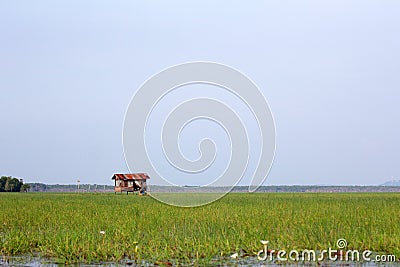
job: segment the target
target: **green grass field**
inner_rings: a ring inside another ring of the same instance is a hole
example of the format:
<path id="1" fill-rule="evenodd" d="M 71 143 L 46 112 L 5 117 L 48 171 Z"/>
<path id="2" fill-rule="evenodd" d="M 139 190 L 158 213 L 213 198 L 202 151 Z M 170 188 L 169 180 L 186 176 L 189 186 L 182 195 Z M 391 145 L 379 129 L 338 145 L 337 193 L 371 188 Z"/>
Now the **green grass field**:
<path id="1" fill-rule="evenodd" d="M 400 255 L 400 194 L 390 193 L 295 193 L 280 193 L 230 194 L 215 203 L 206 206 L 194 208 L 177 208 L 160 203 L 150 197 L 142 197 L 130 195 L 98 194 L 6 193 L 1 193 L 0 198 L 0 255 L 18 255 L 32 253 L 51 258 L 63 263 L 90 262 L 117 262 L 123 259 L 134 259 L 151 263 L 168 261 L 177 264 L 205 264 L 219 257 L 223 258 L 239 251 L 244 251 L 251 255 L 263 248 L 259 240 L 269 240 L 271 249 L 324 249 L 335 246 L 337 238 L 345 238 L 350 249 L 368 249 L 376 252 L 395 254 L 399 259 Z M 197 197 L 189 194 L 178 194 L 174 197 Z"/>

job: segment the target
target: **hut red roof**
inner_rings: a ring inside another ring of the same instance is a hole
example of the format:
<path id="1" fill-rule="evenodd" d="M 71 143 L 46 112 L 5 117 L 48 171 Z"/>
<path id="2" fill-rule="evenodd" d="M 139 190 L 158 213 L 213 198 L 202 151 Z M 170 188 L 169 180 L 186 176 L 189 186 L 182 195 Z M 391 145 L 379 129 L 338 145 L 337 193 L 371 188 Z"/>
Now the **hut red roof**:
<path id="1" fill-rule="evenodd" d="M 125 180 L 123 181 L 132 180 L 143 180 L 150 179 L 150 177 L 145 173 L 135 173 L 133 174 L 114 174 L 112 178 L 114 181 L 114 179 L 119 180 Z"/>

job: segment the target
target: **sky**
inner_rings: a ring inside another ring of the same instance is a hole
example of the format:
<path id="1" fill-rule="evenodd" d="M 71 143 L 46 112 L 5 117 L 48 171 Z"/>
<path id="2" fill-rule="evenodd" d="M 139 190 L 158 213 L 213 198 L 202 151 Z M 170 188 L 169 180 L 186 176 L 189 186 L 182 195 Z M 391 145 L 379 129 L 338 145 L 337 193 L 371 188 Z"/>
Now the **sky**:
<path id="1" fill-rule="evenodd" d="M 400 2 L 396 0 L 347 0 L 325 1 L 316 0 L 292 1 L 287 0 L 265 1 L 88 1 L 0 1 L 0 174 L 23 178 L 27 182 L 62 183 L 75 183 L 78 178 L 83 183 L 112 184 L 111 177 L 113 173 L 128 172 L 123 153 L 122 130 L 125 113 L 132 97 L 145 80 L 167 67 L 188 61 L 210 61 L 228 65 L 243 72 L 257 84 L 267 99 L 275 120 L 276 130 L 276 151 L 275 160 L 265 185 L 307 185 L 311 184 L 376 185 L 400 177 L 400 123 Z M 182 137 L 182 150 L 190 157 L 196 157 L 197 147 L 189 137 L 203 131 L 212 133 L 220 131 L 199 123 L 196 130 L 188 130 L 186 137 Z M 229 150 L 223 133 L 216 136 L 221 142 L 222 157 Z M 163 120 L 160 113 L 154 122 Z M 197 94 L 195 89 L 186 94 Z"/>

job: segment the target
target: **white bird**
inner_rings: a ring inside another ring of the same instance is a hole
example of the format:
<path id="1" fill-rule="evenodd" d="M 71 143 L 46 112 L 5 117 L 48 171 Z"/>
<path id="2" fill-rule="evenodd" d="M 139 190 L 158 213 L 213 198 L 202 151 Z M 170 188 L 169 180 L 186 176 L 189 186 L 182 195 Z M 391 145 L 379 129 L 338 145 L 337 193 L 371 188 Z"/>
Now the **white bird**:
<path id="1" fill-rule="evenodd" d="M 238 257 L 238 253 L 235 253 L 230 256 L 230 257 L 234 259 L 237 259 Z"/>

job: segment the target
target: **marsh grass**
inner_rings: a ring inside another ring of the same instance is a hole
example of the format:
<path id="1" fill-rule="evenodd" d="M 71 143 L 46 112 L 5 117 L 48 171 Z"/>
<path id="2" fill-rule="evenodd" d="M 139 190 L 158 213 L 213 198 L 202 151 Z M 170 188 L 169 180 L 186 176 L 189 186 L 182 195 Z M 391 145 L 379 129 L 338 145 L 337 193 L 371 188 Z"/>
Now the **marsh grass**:
<path id="1" fill-rule="evenodd" d="M 261 239 L 269 240 L 272 249 L 323 249 L 334 247 L 337 239 L 344 238 L 348 241 L 348 249 L 367 249 L 377 252 L 394 254 L 400 258 L 400 195 L 388 193 L 334 193 L 280 193 L 230 194 L 216 202 L 202 207 L 192 208 L 180 208 L 165 205 L 149 197 L 141 197 L 130 195 L 96 194 L 27 193 L 2 193 L 0 197 L 0 255 L 19 255 L 29 253 L 38 253 L 44 257 L 55 258 L 57 262 L 66 264 L 75 263 L 116 262 L 127 259 L 150 262 L 165 262 L 175 264 L 206 264 L 240 251 L 252 255 L 262 248 Z M 180 193 L 170 197 L 201 197 L 201 195 Z"/>

